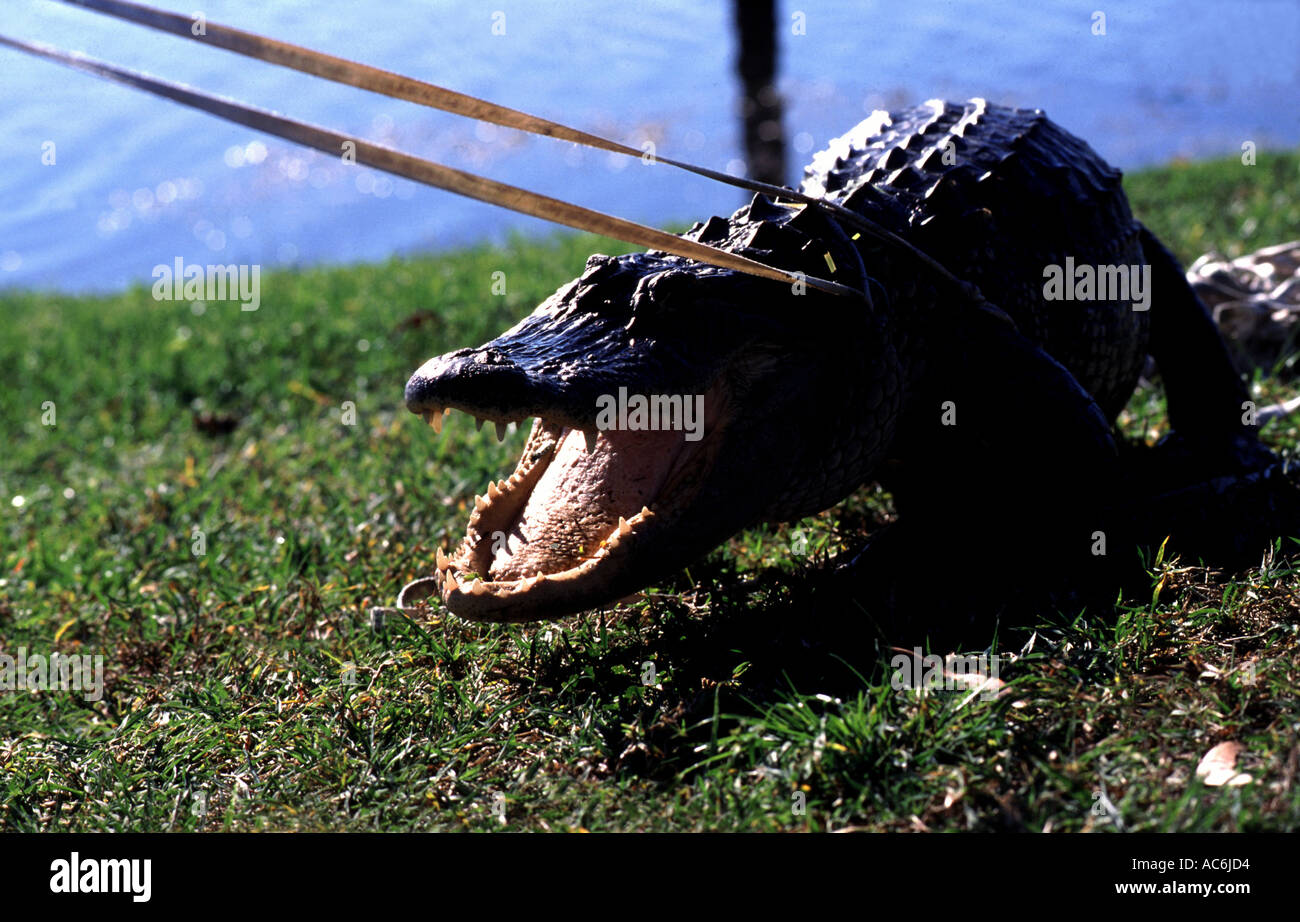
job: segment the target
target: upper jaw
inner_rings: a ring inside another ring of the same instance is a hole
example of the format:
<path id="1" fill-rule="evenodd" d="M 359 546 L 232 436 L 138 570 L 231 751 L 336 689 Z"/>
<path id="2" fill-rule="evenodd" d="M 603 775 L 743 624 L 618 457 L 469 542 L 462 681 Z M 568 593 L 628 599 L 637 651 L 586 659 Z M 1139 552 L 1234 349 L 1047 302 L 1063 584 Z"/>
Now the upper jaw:
<path id="1" fill-rule="evenodd" d="M 632 256 L 615 259 L 593 258 L 583 276 L 558 291 L 512 328 L 478 348 L 457 350 L 428 360 L 407 380 L 405 403 L 417 415 L 436 415 L 451 406 L 492 422 L 511 423 L 533 416 L 584 431 L 594 428 L 598 399 L 626 385 L 631 391 L 679 394 L 698 393 L 718 378 L 742 344 L 752 339 L 761 323 L 755 316 L 731 314 L 711 302 L 665 305 L 666 293 L 681 287 L 680 272 L 665 271 L 663 260 Z"/>
<path id="2" fill-rule="evenodd" d="M 440 429 L 442 416 L 451 408 L 503 426 L 533 418 L 595 435 L 601 399 L 618 393 L 621 386 L 634 393 L 699 394 L 717 379 L 726 362 L 726 352 L 710 355 L 701 346 L 627 335 L 618 317 L 601 314 L 555 316 L 548 302 L 511 330 L 480 347 L 462 349 L 429 359 L 412 374 L 405 387 L 405 406 Z"/>
<path id="3" fill-rule="evenodd" d="M 658 392 L 685 392 L 691 389 L 685 382 L 696 379 L 679 368 L 670 376 L 654 356 L 654 345 L 648 342 L 626 343 L 610 340 L 601 348 L 608 354 L 597 353 L 590 343 L 577 343 L 568 355 L 549 358 L 543 350 L 546 345 L 510 339 L 508 334 L 476 349 L 463 349 L 427 360 L 409 379 L 405 388 L 405 403 L 409 410 L 428 419 L 453 407 L 481 419 L 504 424 L 535 418 L 582 431 L 595 432 L 600 398 L 634 382 L 655 381 Z M 644 391 L 644 383 L 631 388 Z"/>

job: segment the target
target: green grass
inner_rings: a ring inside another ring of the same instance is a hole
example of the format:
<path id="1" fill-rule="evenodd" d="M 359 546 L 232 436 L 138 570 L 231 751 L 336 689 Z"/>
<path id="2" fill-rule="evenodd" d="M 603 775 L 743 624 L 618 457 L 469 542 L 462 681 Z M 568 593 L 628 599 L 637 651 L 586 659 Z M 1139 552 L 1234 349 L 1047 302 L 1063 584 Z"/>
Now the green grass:
<path id="1" fill-rule="evenodd" d="M 1282 566 L 1233 578 L 1166 561 L 1158 566 L 1159 592 L 1127 602 L 1117 620 L 1043 612 L 1032 646 L 1001 650 L 1008 691 L 992 701 L 952 691 L 923 697 L 890 689 L 889 650 L 876 649 L 853 613 L 808 609 L 800 586 L 817 564 L 863 535 L 880 511 L 880 495 L 867 489 L 831 512 L 798 525 L 747 531 L 691 569 L 616 612 L 527 627 L 473 626 L 441 612 L 430 622 L 370 622 L 367 612 L 431 566 L 435 547 L 458 540 L 474 493 L 513 464 L 522 433 L 500 444 L 453 413 L 441 438 L 400 406 L 403 380 L 425 357 L 490 338 L 579 271 L 588 253 L 621 247 L 583 237 L 367 265 L 265 274 L 261 310 L 155 302 L 144 287 L 105 297 L 0 293 L 0 366 L 7 371 L 0 411 L 0 650 L 103 654 L 106 694 L 95 703 L 74 692 L 0 692 L 0 830 L 474 829 L 625 830 L 1003 830 L 1276 830 L 1300 827 L 1297 572 Z M 1187 261 L 1212 246 L 1230 254 L 1295 237 L 1300 226 L 1300 157 L 1264 153 L 1252 168 L 1234 161 L 1174 166 L 1128 178 L 1135 211 Z M 1256 779 L 1244 787 L 1205 788 L 1193 775 L 1201 754 L 1227 738 L 1246 744 L 1240 766 Z M 1162 411 L 1158 392 L 1135 396 L 1126 424 Z M 494 271 L 506 272 L 508 295 L 490 295 Z M 1294 447 L 1295 428 L 1271 433 L 1276 447 Z M 235 424 L 229 434 L 203 430 L 212 419 Z M 356 425 L 340 421 L 350 400 Z M 57 425 L 41 422 L 52 401 Z"/>

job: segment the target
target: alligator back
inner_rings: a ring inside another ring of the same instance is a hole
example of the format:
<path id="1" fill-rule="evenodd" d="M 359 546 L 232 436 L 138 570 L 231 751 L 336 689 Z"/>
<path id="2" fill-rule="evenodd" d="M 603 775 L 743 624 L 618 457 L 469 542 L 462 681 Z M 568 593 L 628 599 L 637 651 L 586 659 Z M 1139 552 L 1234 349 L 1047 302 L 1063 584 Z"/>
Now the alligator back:
<path id="1" fill-rule="evenodd" d="M 976 99 L 963 104 L 932 101 L 897 113 L 878 111 L 817 154 L 806 169 L 801 191 L 837 202 L 884 225 L 919 247 L 1008 313 L 1024 335 L 1067 368 L 1112 420 L 1131 395 L 1148 350 L 1149 313 L 1135 309 L 1131 299 L 1047 300 L 1044 295 L 1045 267 L 1094 266 L 1142 267 L 1145 263 L 1137 225 L 1122 189 L 1120 171 L 1109 166 L 1085 143 L 1050 121 L 1042 110 L 1013 109 Z"/>

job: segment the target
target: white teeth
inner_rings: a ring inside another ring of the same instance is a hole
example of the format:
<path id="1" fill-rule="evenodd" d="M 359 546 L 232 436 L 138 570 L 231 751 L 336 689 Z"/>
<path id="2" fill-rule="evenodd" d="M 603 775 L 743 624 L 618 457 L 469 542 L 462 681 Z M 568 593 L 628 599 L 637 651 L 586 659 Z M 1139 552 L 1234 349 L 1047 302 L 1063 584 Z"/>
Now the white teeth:
<path id="1" fill-rule="evenodd" d="M 618 524 L 618 535 L 622 536 L 631 532 L 632 528 L 624 517 L 620 516 Z"/>
<path id="2" fill-rule="evenodd" d="M 585 437 L 587 453 L 591 454 L 595 452 L 598 436 L 598 432 L 594 430 L 584 430 L 584 437 Z"/>
<path id="3" fill-rule="evenodd" d="M 645 506 L 643 506 L 639 514 L 642 519 L 648 519 L 653 517 L 654 513 Z"/>
<path id="4" fill-rule="evenodd" d="M 449 410 L 440 408 L 435 408 L 434 410 L 426 412 L 424 415 L 425 420 L 432 426 L 436 434 L 440 434 L 442 430 L 445 417 Z"/>
<path id="5" fill-rule="evenodd" d="M 495 426 L 498 442 L 503 442 L 507 432 L 507 423 L 497 422 L 496 421 Z"/>
<path id="6" fill-rule="evenodd" d="M 449 561 L 448 559 L 440 547 L 436 551 L 436 563 L 439 571 L 445 571 L 449 565 Z"/>
<path id="7" fill-rule="evenodd" d="M 452 571 L 448 570 L 445 574 L 445 579 L 446 589 L 453 592 L 457 590 L 459 586 Z"/>

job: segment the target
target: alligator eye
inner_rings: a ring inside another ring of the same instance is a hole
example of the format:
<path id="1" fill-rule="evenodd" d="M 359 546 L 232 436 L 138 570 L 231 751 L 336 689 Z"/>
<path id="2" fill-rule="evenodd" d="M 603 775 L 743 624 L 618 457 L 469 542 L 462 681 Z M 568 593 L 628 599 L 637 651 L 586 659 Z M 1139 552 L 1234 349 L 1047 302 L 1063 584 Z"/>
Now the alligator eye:
<path id="1" fill-rule="evenodd" d="M 680 302 L 695 286 L 695 280 L 690 274 L 674 269 L 658 273 L 643 281 L 634 295 L 634 307 L 636 300 L 636 294 L 648 295 L 656 307 L 669 308 Z"/>

